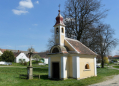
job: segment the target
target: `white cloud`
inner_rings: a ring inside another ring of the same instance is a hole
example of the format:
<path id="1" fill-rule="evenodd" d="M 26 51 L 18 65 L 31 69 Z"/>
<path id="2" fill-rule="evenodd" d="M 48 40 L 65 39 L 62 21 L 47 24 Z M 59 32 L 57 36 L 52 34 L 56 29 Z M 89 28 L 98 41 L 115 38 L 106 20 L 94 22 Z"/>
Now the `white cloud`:
<path id="1" fill-rule="evenodd" d="M 19 7 L 18 5 L 17 9 L 12 9 L 12 10 L 14 14 L 19 15 L 29 13 L 27 10 L 28 9 L 33 8 L 33 4 L 31 0 L 21 0 L 19 3 Z"/>
<path id="2" fill-rule="evenodd" d="M 34 2 L 37 4 L 39 4 L 39 1 Z"/>
<path id="3" fill-rule="evenodd" d="M 14 9 L 12 10 L 14 14 L 19 15 L 23 14 L 28 13 L 28 11 L 20 10 L 16 10 Z"/>
<path id="4" fill-rule="evenodd" d="M 19 6 L 21 7 L 28 8 L 33 8 L 33 2 L 32 4 L 31 0 L 23 0 L 19 2 Z"/>
<path id="5" fill-rule="evenodd" d="M 0 46 L 0 47 L 5 49 L 10 48 L 12 48 L 12 46 L 8 45 L 2 45 L 4 46 Z"/>

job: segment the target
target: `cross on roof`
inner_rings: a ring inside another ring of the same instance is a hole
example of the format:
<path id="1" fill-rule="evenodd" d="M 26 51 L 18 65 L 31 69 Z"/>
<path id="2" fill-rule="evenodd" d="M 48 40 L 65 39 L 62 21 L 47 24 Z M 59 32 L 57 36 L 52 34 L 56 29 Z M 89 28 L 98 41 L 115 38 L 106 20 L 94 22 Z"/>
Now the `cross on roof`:
<path id="1" fill-rule="evenodd" d="M 61 6 L 59 3 L 59 9 L 60 11 L 60 6 Z"/>

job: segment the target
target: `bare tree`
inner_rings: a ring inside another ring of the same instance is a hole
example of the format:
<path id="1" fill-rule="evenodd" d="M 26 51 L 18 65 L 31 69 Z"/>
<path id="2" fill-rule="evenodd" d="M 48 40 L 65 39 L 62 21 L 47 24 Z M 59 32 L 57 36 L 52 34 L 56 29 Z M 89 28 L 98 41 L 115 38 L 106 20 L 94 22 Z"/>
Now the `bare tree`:
<path id="1" fill-rule="evenodd" d="M 82 42 L 82 43 L 86 43 L 86 39 L 87 40 L 89 40 L 88 37 L 89 39 L 89 35 L 87 35 L 88 31 L 91 32 L 92 28 L 89 28 L 93 26 L 93 24 L 94 24 L 100 21 L 100 19 L 104 17 L 105 15 L 105 11 L 101 12 L 100 11 L 99 9 L 101 8 L 101 4 L 99 0 L 67 0 L 65 5 L 65 9 L 63 13 L 64 21 L 64 22 L 66 26 L 66 36 L 69 38 L 77 39 L 78 40 Z M 55 36 L 52 36 L 48 41 L 48 49 L 52 48 L 50 47 L 54 45 L 54 39 L 53 37 Z M 52 31 L 54 31 L 53 29 Z M 86 45 L 88 44 L 84 44 Z M 91 35 L 90 36 L 91 38 Z"/>
<path id="2" fill-rule="evenodd" d="M 31 46 L 32 47 L 27 49 L 28 52 L 33 52 L 31 53 L 35 52 L 35 49 Z"/>
<path id="3" fill-rule="evenodd" d="M 70 38 L 75 38 L 80 41 L 82 40 L 80 39 L 84 39 L 83 36 L 85 34 L 82 34 L 86 32 L 84 31 L 87 31 L 88 28 L 94 24 L 100 21 L 100 19 L 104 17 L 106 15 L 104 14 L 105 12 L 106 11 L 100 12 L 99 8 L 100 10 L 101 5 L 99 0 L 67 0 L 65 5 L 65 9 L 63 13 L 64 19 L 65 17 L 66 31 L 66 36 Z"/>
<path id="4" fill-rule="evenodd" d="M 52 27 L 51 31 L 52 35 L 51 38 L 48 39 L 47 50 L 50 50 L 52 46 L 56 45 L 55 44 L 54 35 L 54 29 Z"/>
<path id="5" fill-rule="evenodd" d="M 114 30 L 110 28 L 110 25 L 102 24 L 101 23 L 98 27 L 98 33 L 97 33 L 99 37 L 98 38 L 99 42 L 97 44 L 96 42 L 98 52 L 97 50 L 97 53 L 101 56 L 102 62 L 102 68 L 104 68 L 104 59 L 103 59 L 107 52 L 111 52 L 109 51 L 113 49 L 112 48 L 116 47 L 116 46 L 118 43 L 118 39 L 114 38 L 113 39 L 114 31 Z"/>

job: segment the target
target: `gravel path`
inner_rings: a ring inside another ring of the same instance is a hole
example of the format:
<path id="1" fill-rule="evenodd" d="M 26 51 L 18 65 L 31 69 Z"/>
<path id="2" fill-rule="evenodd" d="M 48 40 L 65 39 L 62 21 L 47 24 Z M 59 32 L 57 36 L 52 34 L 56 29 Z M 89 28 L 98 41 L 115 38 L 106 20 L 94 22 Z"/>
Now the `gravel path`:
<path id="1" fill-rule="evenodd" d="M 91 85 L 88 86 L 119 86 L 119 75 L 115 75 L 113 78 L 103 82 Z"/>
<path id="2" fill-rule="evenodd" d="M 103 82 L 95 84 L 94 84 L 88 86 L 119 86 L 119 75 L 115 75 L 113 78 Z M 119 69 L 115 68 L 111 68 L 111 69 L 115 69 L 119 70 Z"/>

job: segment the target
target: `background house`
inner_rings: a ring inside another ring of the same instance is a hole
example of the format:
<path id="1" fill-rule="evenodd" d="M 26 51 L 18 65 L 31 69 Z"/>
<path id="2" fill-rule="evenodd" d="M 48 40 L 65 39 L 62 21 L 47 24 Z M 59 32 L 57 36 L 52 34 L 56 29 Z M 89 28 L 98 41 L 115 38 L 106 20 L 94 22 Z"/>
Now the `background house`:
<path id="1" fill-rule="evenodd" d="M 48 64 L 48 58 L 46 54 L 49 52 L 48 51 L 44 52 L 34 53 L 33 56 L 37 54 L 42 58 L 44 59 L 44 62 L 42 63 Z M 32 60 L 35 60 L 33 57 Z"/>
<path id="2" fill-rule="evenodd" d="M 1 54 L 0 55 L 1 55 L 5 52 L 3 51 L 9 50 L 7 51 L 12 51 L 15 57 L 15 58 L 14 62 L 18 63 L 23 60 L 24 62 L 28 62 L 29 60 L 29 58 L 25 55 L 29 52 L 27 51 L 23 51 L 17 50 L 5 49 L 0 49 Z"/>
<path id="3" fill-rule="evenodd" d="M 119 55 L 115 55 L 113 56 L 108 56 L 109 60 L 110 61 L 116 60 L 115 59 L 119 61 Z"/>
<path id="4" fill-rule="evenodd" d="M 19 63 L 23 61 L 24 62 L 28 62 L 29 60 L 29 58 L 23 53 L 19 52 L 15 53 L 17 52 L 13 53 L 15 57 L 15 58 L 14 62 Z"/>
<path id="5" fill-rule="evenodd" d="M 5 51 L 7 50 L 5 49 L 0 49 L 0 57 L 4 52 Z"/>
<path id="6" fill-rule="evenodd" d="M 1 55 L 5 52 L 3 51 L 9 50 L 7 51 L 12 51 L 15 57 L 15 58 L 14 62 L 18 63 L 22 60 L 26 62 L 30 61 L 29 60 L 28 51 L 15 50 L 9 49 L 0 49 L 0 55 Z M 36 54 L 37 54 L 42 58 L 44 59 L 44 63 L 47 64 L 48 64 L 48 58 L 46 54 L 49 52 L 47 51 L 43 52 L 41 52 L 37 53 L 39 52 L 34 52 L 33 56 Z M 32 60 L 36 60 L 33 58 L 32 58 Z"/>

